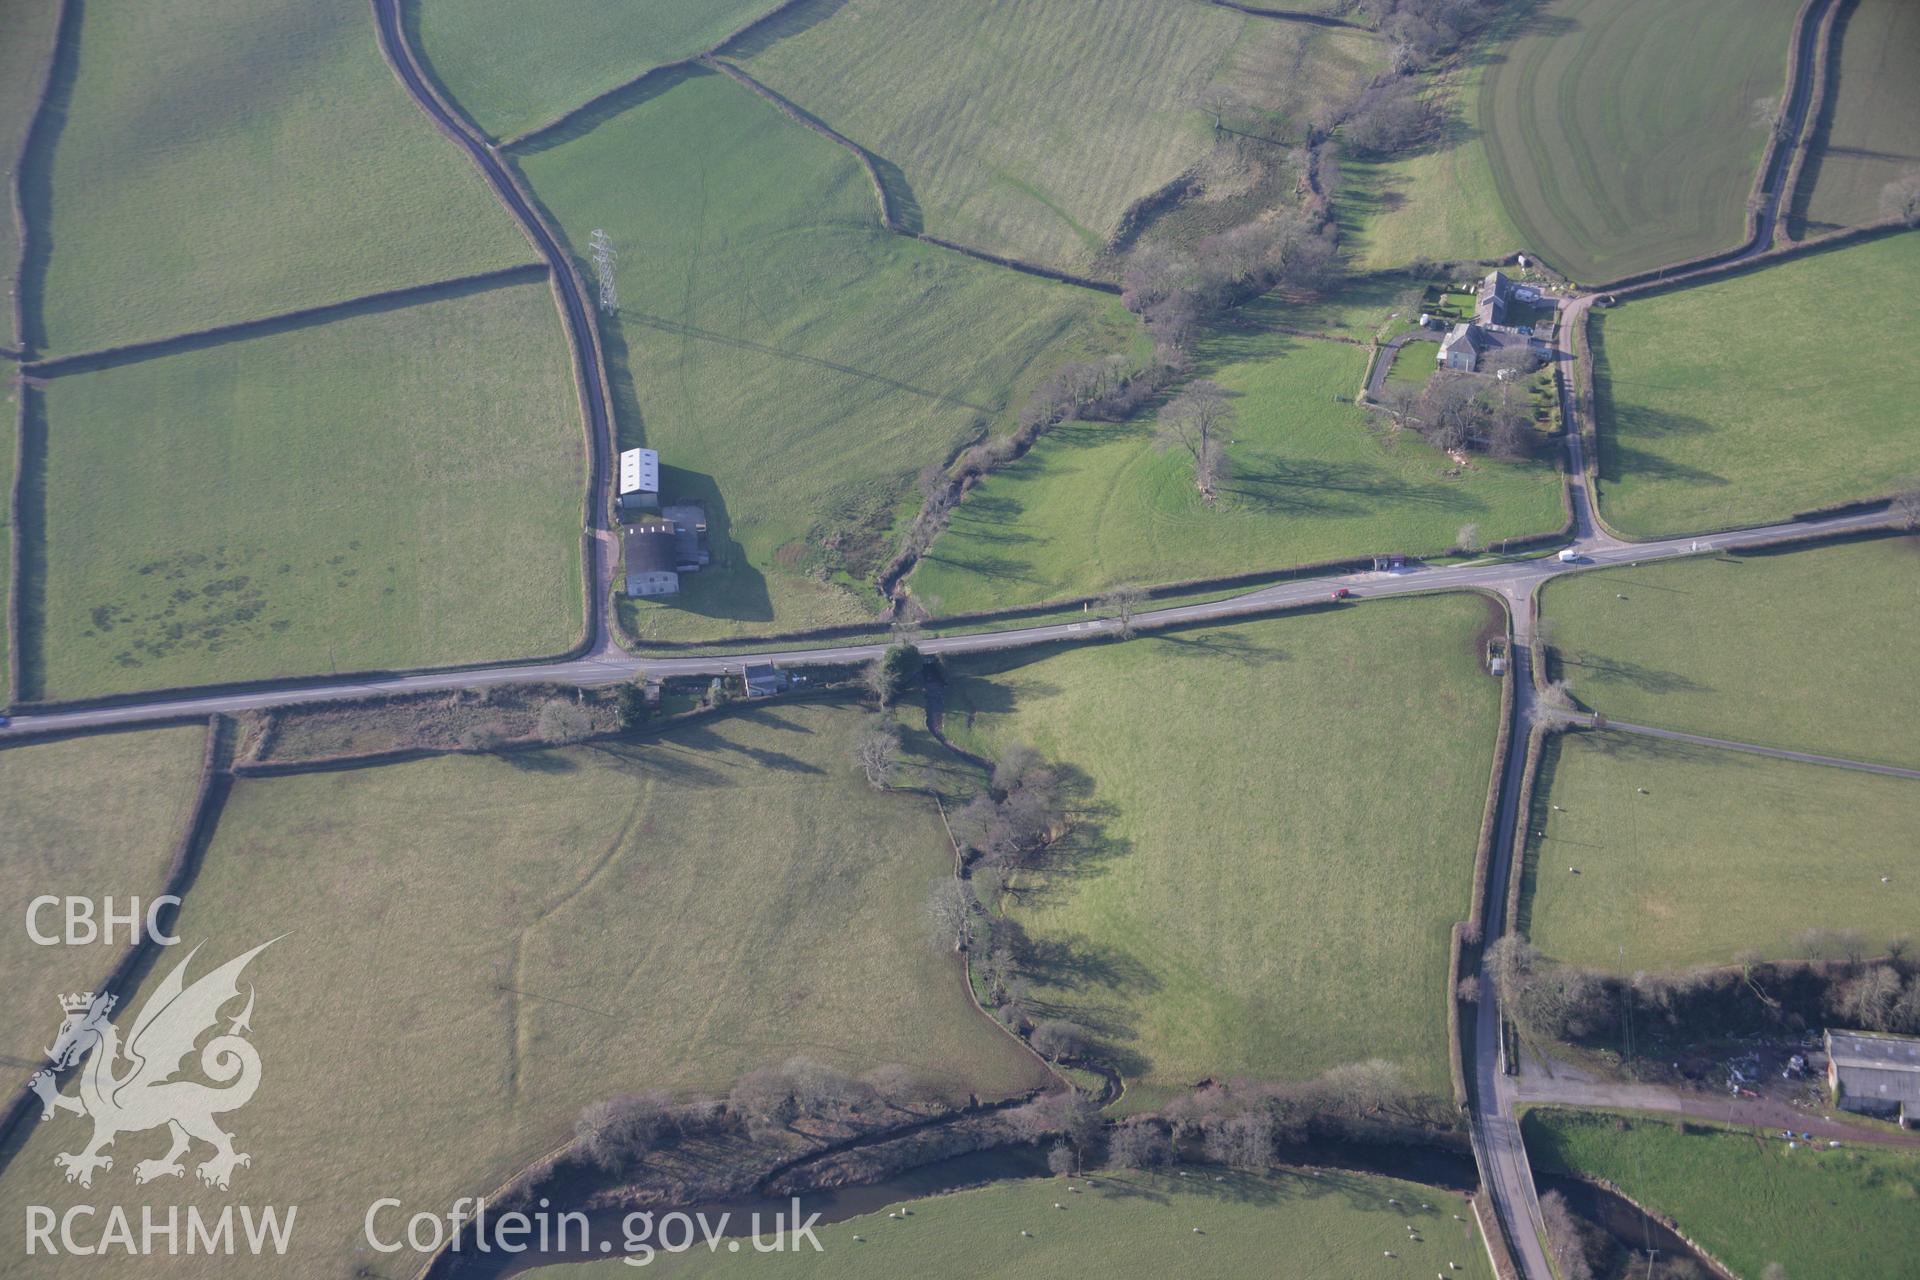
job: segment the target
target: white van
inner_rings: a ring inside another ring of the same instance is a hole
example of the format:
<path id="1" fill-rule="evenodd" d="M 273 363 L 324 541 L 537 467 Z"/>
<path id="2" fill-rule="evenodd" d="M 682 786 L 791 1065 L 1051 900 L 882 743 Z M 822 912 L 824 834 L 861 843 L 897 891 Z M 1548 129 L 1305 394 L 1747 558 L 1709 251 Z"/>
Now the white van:
<path id="1" fill-rule="evenodd" d="M 1558 552 L 1557 558 L 1559 562 L 1567 564 L 1579 563 L 1582 558 L 1578 551 L 1572 548 L 1566 548 Z"/>

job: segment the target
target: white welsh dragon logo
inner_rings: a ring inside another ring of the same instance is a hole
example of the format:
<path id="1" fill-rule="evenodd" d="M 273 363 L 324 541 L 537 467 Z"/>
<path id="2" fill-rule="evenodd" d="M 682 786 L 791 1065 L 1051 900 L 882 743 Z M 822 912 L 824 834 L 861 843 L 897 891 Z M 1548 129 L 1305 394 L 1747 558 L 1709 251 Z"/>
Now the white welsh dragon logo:
<path id="1" fill-rule="evenodd" d="M 245 1038 L 255 999 L 249 986 L 245 1009 L 199 1051 L 200 1069 L 222 1088 L 174 1078 L 202 1035 L 218 1023 L 221 1008 L 239 996 L 237 981 L 242 970 L 270 941 L 186 985 L 185 973 L 198 947 L 167 975 L 141 1009 L 123 1046 L 109 1018 L 117 997 L 88 993 L 60 998 L 67 1016 L 48 1055 L 54 1067 L 35 1073 L 29 1084 L 41 1099 L 43 1121 L 62 1110 L 93 1118 L 94 1136 L 82 1151 L 54 1156 L 69 1181 L 90 1187 L 95 1169 L 112 1169 L 112 1158 L 102 1152 L 121 1134 L 167 1126 L 172 1145 L 162 1158 L 141 1160 L 135 1166 L 136 1183 L 185 1173 L 180 1160 L 196 1138 L 214 1147 L 214 1155 L 196 1167 L 199 1179 L 216 1188 L 227 1190 L 235 1167 L 251 1164 L 251 1157 L 234 1149 L 232 1136 L 217 1125 L 213 1117 L 245 1106 L 258 1088 L 261 1072 L 259 1053 Z M 88 1054 L 75 1098 L 60 1093 L 55 1074 L 79 1064 Z"/>

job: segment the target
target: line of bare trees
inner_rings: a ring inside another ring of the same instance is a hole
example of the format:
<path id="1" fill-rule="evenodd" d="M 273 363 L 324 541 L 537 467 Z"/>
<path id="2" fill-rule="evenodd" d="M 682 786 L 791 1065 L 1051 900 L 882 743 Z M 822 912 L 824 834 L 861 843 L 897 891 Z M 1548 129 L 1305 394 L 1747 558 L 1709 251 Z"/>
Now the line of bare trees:
<path id="1" fill-rule="evenodd" d="M 755 1070 L 739 1077 L 725 1098 L 676 1099 L 665 1090 L 620 1095 L 584 1106 L 575 1119 L 576 1152 L 606 1173 L 628 1173 L 652 1155 L 670 1150 L 689 1139 L 737 1131 L 757 1141 L 810 1118 L 856 1123 L 861 1116 L 897 1119 L 898 1111 L 938 1104 L 938 1094 L 904 1065 L 887 1063 L 858 1077 L 805 1057 L 794 1057 L 780 1067 Z"/>
<path id="2" fill-rule="evenodd" d="M 1864 937 L 1855 931 L 1816 929 L 1801 934 L 1794 948 L 1806 959 L 1768 962 L 1752 952 L 1738 956 L 1732 966 L 1702 966 L 1672 973 L 1617 975 L 1552 961 L 1518 935 L 1502 938 L 1487 952 L 1504 1010 L 1536 1036 L 1578 1043 L 1609 1044 L 1621 1036 L 1624 1017 L 1633 1016 L 1637 1034 L 1657 1028 L 1691 1040 L 1729 1035 L 1805 1030 L 1831 1020 L 1862 1029 L 1920 1034 L 1920 974 L 1909 939 L 1894 939 L 1883 958 L 1870 958 Z"/>
<path id="3" fill-rule="evenodd" d="M 1146 241 L 1129 255 L 1122 276 L 1122 304 L 1141 317 L 1155 343 L 1158 361 L 1167 368 L 1184 369 L 1190 362 L 1190 345 L 1206 321 L 1276 287 L 1299 293 L 1322 293 L 1340 282 L 1345 272 L 1337 253 L 1337 229 L 1325 207 L 1315 204 L 1295 210 L 1276 210 L 1230 230 L 1205 237 L 1190 250 L 1158 241 Z"/>

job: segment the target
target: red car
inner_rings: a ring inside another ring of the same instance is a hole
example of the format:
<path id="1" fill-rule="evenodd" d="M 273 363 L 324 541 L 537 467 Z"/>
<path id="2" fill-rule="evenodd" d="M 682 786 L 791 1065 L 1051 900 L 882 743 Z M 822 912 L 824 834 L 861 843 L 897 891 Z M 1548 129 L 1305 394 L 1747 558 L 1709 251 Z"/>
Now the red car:
<path id="1" fill-rule="evenodd" d="M 1331 599 L 1336 601 L 1353 598 L 1354 594 L 1349 588 L 1342 587 L 1334 590 L 1331 594 Z"/>

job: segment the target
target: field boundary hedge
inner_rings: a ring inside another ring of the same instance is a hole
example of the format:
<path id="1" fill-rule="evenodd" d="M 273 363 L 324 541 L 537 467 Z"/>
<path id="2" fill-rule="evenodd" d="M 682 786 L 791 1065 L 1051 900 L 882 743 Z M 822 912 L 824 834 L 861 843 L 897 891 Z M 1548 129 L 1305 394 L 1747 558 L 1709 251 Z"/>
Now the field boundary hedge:
<path id="1" fill-rule="evenodd" d="M 20 516 L 23 478 L 26 460 L 26 433 L 28 429 L 28 399 L 34 390 L 23 381 L 17 386 L 13 447 L 13 475 L 8 500 L 7 524 L 9 532 L 7 593 L 5 626 L 8 642 L 6 700 L 0 700 L 0 706 L 5 706 L 20 696 L 22 685 L 21 626 L 21 577 L 24 563 Z"/>
<path id="2" fill-rule="evenodd" d="M 1529 731 L 1526 759 L 1516 800 L 1514 847 L 1510 861 L 1504 908 L 1503 934 L 1510 935 L 1518 932 L 1517 926 L 1528 844 L 1527 834 L 1534 793 L 1548 735 L 1552 731 L 1546 724 L 1536 724 Z"/>
<path id="3" fill-rule="evenodd" d="M 28 335 L 24 284 L 30 257 L 30 239 L 33 230 L 26 215 L 23 174 L 47 119 L 47 107 L 55 88 L 55 76 L 64 48 L 73 37 L 77 10 L 71 0 L 58 0 L 53 35 L 42 68 L 41 85 L 29 115 L 29 123 L 13 161 L 9 182 L 10 214 L 15 224 L 16 244 L 11 305 L 12 353 L 17 359 L 25 359 L 30 346 Z"/>
<path id="4" fill-rule="evenodd" d="M 176 840 L 157 894 L 184 898 L 198 872 L 232 781 L 224 766 L 232 725 L 228 718 L 217 713 L 201 722 L 207 725 L 203 759 L 188 820 Z M 113 963 L 104 980 L 93 987 L 94 992 L 112 992 L 124 1000 L 134 993 L 141 970 L 162 948 L 142 929 L 137 940 L 125 948 Z M 29 1084 L 22 1083 L 0 1113 L 0 1146 L 4 1146 L 40 1103 Z M 8 1157 L 0 1157 L 1 1170 L 20 1152 L 17 1146 Z M 173 908 L 172 920 L 177 923 L 180 907 Z"/>
<path id="5" fill-rule="evenodd" d="M 1208 0 L 1215 6 L 1239 12 L 1251 16 L 1303 23 L 1318 26 L 1370 32 L 1373 28 L 1329 14 L 1295 10 L 1270 8 L 1242 3 L 1237 0 Z"/>
<path id="6" fill-rule="evenodd" d="M 694 61 L 717 71 L 758 95 L 791 121 L 851 152 L 860 161 L 874 191 L 882 226 L 891 233 L 943 248 L 978 260 L 1034 276 L 1117 296 L 1122 290 L 1117 283 L 1084 276 L 967 245 L 905 226 L 896 215 L 892 200 L 881 177 L 875 155 L 734 64 L 703 55 Z"/>
<path id="7" fill-rule="evenodd" d="M 550 270 L 546 262 L 532 262 L 416 285 L 404 286 L 335 302 L 192 330 L 162 338 L 133 341 L 93 351 L 23 362 L 22 371 L 34 377 L 51 378 L 101 370 L 316 326 L 365 314 L 379 314 L 532 282 L 545 277 Z"/>
<path id="8" fill-rule="evenodd" d="M 725 49 L 765 26 L 771 25 L 808 0 L 782 0 L 772 8 L 745 23 L 705 49 L 685 57 L 654 65 L 623 82 L 599 93 L 558 115 L 497 142 L 502 151 L 516 148 L 540 136 L 557 130 L 591 111 L 610 105 L 612 100 L 630 92 L 655 75 L 688 68 L 706 59 L 717 56 Z"/>
<path id="9" fill-rule="evenodd" d="M 1836 97 L 1837 77 L 1833 76 L 1836 47 L 1833 37 L 1841 16 L 1855 0 L 1834 0 L 1821 19 L 1816 32 L 1813 59 L 1813 77 L 1807 117 L 1797 139 L 1793 156 L 1777 197 L 1775 226 L 1776 243 L 1783 237 L 1790 242 L 1801 238 L 1795 231 L 1796 218 L 1804 224 L 1803 194 L 1810 200 L 1811 186 L 1804 193 L 1800 190 L 1804 171 L 1818 143 L 1823 151 Z M 1819 166 L 1814 165 L 1816 179 Z"/>

